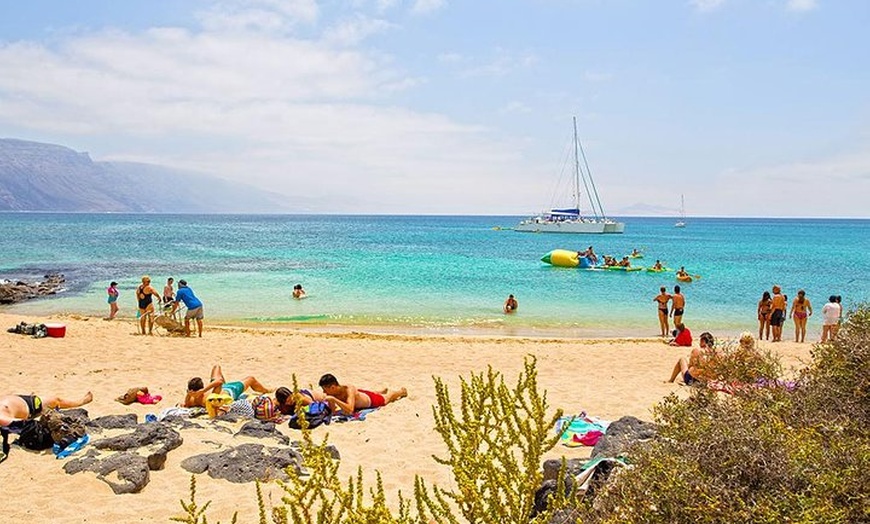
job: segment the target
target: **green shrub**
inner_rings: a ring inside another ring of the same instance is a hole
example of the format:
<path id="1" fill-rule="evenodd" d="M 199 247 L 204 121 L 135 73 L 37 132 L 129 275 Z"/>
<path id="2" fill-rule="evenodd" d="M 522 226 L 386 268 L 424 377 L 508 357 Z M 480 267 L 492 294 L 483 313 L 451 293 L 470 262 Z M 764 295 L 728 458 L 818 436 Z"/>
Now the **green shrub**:
<path id="1" fill-rule="evenodd" d="M 814 347 L 812 364 L 801 373 L 794 392 L 782 387 L 758 387 L 756 380 L 763 377 L 767 384 L 781 377 L 771 372 L 780 368 L 770 353 L 727 347 L 711 362 L 715 376 L 723 382 L 751 384 L 735 389 L 737 395 L 726 395 L 698 387 L 685 402 L 670 395 L 656 409 L 656 419 L 660 426 L 660 440 L 633 448 L 631 455 L 633 468 L 621 471 L 597 495 L 593 506 L 582 507 L 584 522 L 628 523 L 801 522 L 843 523 L 870 522 L 870 431 L 868 427 L 868 350 L 870 346 L 870 315 L 865 307 L 852 313 L 836 341 Z"/>
<path id="2" fill-rule="evenodd" d="M 514 388 L 506 386 L 502 375 L 491 368 L 462 382 L 458 407 L 453 406 L 448 389 L 441 379 L 434 377 L 438 403 L 433 408 L 435 427 L 448 448 L 448 457 L 433 459 L 451 468 L 457 488 L 452 490 L 426 486 L 422 478 L 416 478 L 413 502 L 399 496 L 399 508 L 394 512 L 388 507 L 379 472 L 373 488 L 366 488 L 361 467 L 356 476 L 342 483 L 338 474 L 339 464 L 331 457 L 326 438 L 318 444 L 313 441 L 305 423 L 302 433 L 303 443 L 301 450 L 307 475 L 301 478 L 289 470 L 289 481 L 278 483 L 284 492 L 279 505 L 267 510 L 257 484 L 260 524 L 266 524 L 269 516 L 275 524 L 405 524 L 458 523 L 460 516 L 471 523 L 529 522 L 535 495 L 542 479 L 541 462 L 544 454 L 555 446 L 560 437 L 551 430 L 562 414 L 561 409 L 550 415 L 545 392 L 539 392 L 535 359 L 529 356 Z M 205 513 L 208 503 L 201 507 L 195 504 L 195 479 L 191 480 L 191 503 L 181 502 L 186 516 L 172 519 L 191 524 L 207 524 Z M 551 502 L 551 512 L 574 503 L 562 488 Z M 550 513 L 538 515 L 534 522 L 546 522 Z"/>

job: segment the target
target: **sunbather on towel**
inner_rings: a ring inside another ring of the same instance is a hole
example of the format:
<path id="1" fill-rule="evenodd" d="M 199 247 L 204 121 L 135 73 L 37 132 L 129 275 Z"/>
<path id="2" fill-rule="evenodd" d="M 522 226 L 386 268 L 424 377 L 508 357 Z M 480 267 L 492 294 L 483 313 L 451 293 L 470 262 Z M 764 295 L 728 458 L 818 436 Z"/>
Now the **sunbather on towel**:
<path id="1" fill-rule="evenodd" d="M 212 369 L 210 377 L 210 382 L 206 385 L 200 377 L 194 377 L 189 380 L 183 407 L 206 407 L 205 398 L 209 392 L 218 393 L 225 391 L 231 395 L 235 401 L 249 388 L 259 393 L 267 393 L 270 391 L 258 381 L 255 377 L 251 376 L 246 377 L 240 381 L 227 382 L 224 377 L 220 366 L 216 365 Z"/>
<path id="2" fill-rule="evenodd" d="M 384 389 L 375 391 L 360 389 L 352 385 L 340 385 L 335 377 L 331 374 L 325 374 L 319 379 L 319 384 L 326 396 L 325 400 L 334 411 L 340 410 L 349 414 L 363 409 L 380 407 L 407 396 L 407 388 L 401 388 L 397 390 Z"/>
<path id="3" fill-rule="evenodd" d="M 0 427 L 10 427 L 16 423 L 25 421 L 39 416 L 45 408 L 53 409 L 57 408 L 66 409 L 79 407 L 91 402 L 93 398 L 92 392 L 88 392 L 79 399 L 70 400 L 59 397 L 47 397 L 44 401 L 41 397 L 34 395 L 0 395 Z"/>
<path id="4" fill-rule="evenodd" d="M 279 387 L 275 392 L 275 397 L 278 410 L 285 415 L 292 415 L 296 413 L 297 404 L 302 406 L 306 406 L 319 401 L 326 401 L 327 395 L 320 391 L 305 389 L 299 389 L 295 396 L 292 390 L 286 387 Z"/>

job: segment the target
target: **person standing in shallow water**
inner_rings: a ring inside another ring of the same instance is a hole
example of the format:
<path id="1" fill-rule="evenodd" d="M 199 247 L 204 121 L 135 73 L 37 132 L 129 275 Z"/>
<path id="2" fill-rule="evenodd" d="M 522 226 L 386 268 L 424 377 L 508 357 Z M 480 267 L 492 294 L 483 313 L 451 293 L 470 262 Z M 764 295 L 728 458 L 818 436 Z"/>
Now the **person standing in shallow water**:
<path id="1" fill-rule="evenodd" d="M 667 337 L 669 332 L 669 311 L 668 304 L 672 297 L 666 291 L 666 289 L 663 285 L 660 289 L 660 294 L 653 298 L 653 301 L 657 303 L 658 315 L 662 337 Z"/>
<path id="2" fill-rule="evenodd" d="M 771 311 L 770 324 L 772 328 L 773 336 L 772 342 L 777 342 L 782 340 L 782 328 L 784 323 L 787 306 L 787 298 L 781 293 L 781 289 L 777 284 L 772 287 L 773 294 L 771 302 Z"/>
<path id="3" fill-rule="evenodd" d="M 807 318 L 812 315 L 812 307 L 810 301 L 806 298 L 804 290 L 799 290 L 798 295 L 792 303 L 790 317 L 794 320 L 795 326 L 795 342 L 805 342 Z"/>
<path id="4" fill-rule="evenodd" d="M 764 290 L 763 295 L 758 304 L 757 310 L 759 325 L 759 332 L 758 339 L 761 340 L 763 338 L 770 339 L 771 323 L 770 324 L 771 314 L 771 305 L 772 301 L 770 292 Z M 763 335 L 766 331 L 766 335 L 764 338 Z"/>
<path id="5" fill-rule="evenodd" d="M 681 324 L 685 306 L 685 297 L 682 295 L 680 286 L 676 285 L 674 288 L 674 293 L 671 298 L 671 310 L 670 314 L 673 318 L 675 325 Z"/>

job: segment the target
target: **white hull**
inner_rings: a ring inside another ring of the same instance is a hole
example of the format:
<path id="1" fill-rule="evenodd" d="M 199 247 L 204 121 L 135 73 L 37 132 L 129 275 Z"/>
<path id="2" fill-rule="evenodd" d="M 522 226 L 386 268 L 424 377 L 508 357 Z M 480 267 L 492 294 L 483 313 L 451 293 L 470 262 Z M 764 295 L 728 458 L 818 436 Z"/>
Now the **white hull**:
<path id="1" fill-rule="evenodd" d="M 516 231 L 523 232 L 546 233 L 589 234 L 624 233 L 625 224 L 620 222 L 580 221 L 552 221 L 529 219 L 523 221 L 513 228 Z"/>

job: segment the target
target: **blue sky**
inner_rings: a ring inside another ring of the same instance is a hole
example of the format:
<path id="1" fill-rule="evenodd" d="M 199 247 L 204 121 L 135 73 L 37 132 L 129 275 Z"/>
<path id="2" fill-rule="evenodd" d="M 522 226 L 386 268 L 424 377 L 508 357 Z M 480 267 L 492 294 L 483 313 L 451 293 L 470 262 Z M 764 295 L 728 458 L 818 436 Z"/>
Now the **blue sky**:
<path id="1" fill-rule="evenodd" d="M 611 213 L 667 214 L 675 212 L 684 193 L 688 215 L 735 216 L 870 216 L 865 203 L 870 190 L 870 3 L 862 0 L 354 0 L 319 2 L 312 0 L 141 1 L 137 2 L 35 0 L 0 3 L 0 136 L 58 143 L 90 153 L 95 160 L 134 160 L 196 170 L 307 200 L 300 212 L 525 214 L 562 203 L 557 197 L 574 115 L 605 208 Z"/>

